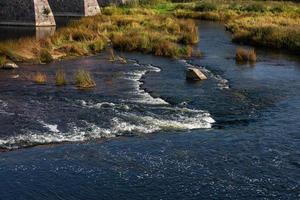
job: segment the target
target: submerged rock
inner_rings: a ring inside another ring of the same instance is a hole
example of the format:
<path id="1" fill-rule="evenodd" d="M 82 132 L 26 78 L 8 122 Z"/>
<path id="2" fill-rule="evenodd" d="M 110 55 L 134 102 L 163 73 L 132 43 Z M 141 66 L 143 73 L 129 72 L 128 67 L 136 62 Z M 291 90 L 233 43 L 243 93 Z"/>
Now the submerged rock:
<path id="1" fill-rule="evenodd" d="M 202 80 L 206 80 L 207 78 L 201 71 L 200 69 L 193 67 L 191 67 L 187 69 L 186 72 L 186 79 L 188 80 L 197 81 Z"/>
<path id="2" fill-rule="evenodd" d="M 1 69 L 5 69 L 9 70 L 10 69 L 14 69 L 18 68 L 18 65 L 15 63 L 11 61 L 7 62 L 0 67 Z"/>

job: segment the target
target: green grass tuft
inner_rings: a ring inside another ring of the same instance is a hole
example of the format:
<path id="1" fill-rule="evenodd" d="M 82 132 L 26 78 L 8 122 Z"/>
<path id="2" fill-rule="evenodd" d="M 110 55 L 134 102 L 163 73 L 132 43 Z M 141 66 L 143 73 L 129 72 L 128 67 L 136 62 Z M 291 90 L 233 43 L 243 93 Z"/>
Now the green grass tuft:
<path id="1" fill-rule="evenodd" d="M 62 86 L 67 84 L 65 72 L 64 71 L 60 69 L 61 70 L 58 70 L 56 71 L 55 82 L 57 86 Z"/>
<path id="2" fill-rule="evenodd" d="M 96 87 L 96 84 L 89 72 L 85 70 L 81 69 L 82 70 L 78 70 L 75 75 L 75 83 L 77 87 L 83 89 Z"/>

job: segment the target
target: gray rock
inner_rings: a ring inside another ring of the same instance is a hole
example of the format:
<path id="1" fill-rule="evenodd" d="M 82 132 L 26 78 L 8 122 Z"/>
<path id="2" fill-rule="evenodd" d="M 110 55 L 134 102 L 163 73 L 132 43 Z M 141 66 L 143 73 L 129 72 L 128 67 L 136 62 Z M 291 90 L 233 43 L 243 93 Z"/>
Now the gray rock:
<path id="1" fill-rule="evenodd" d="M 13 62 L 10 61 L 6 63 L 2 66 L 0 67 L 3 69 L 17 69 L 18 67 L 18 65 Z"/>
<path id="2" fill-rule="evenodd" d="M 197 81 L 202 80 L 206 80 L 207 78 L 201 71 L 200 69 L 193 67 L 191 67 L 187 69 L 186 72 L 186 79 L 188 80 Z"/>

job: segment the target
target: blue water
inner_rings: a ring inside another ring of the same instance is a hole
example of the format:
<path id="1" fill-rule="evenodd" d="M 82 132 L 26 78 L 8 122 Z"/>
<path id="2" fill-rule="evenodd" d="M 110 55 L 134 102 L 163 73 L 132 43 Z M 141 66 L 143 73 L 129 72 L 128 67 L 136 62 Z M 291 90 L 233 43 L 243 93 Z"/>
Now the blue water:
<path id="1" fill-rule="evenodd" d="M 0 73 L 0 147 L 3 151 L 0 155 L 0 199 L 162 199 L 300 199 L 300 114 L 300 61 L 299 56 L 257 48 L 258 62 L 254 65 L 240 65 L 234 62 L 233 56 L 238 45 L 231 43 L 229 33 L 225 32 L 223 26 L 215 23 L 200 22 L 200 42 L 198 47 L 203 53 L 203 57 L 189 60 L 177 60 L 133 53 L 122 54 L 130 61 L 126 64 L 113 63 L 107 59 L 107 54 L 79 59 L 53 63 L 48 66 L 22 66 L 19 70 Z M 56 69 L 62 68 L 67 72 L 69 81 L 77 69 L 83 67 L 90 69 L 97 83 L 97 88 L 89 91 L 79 91 L 71 84 L 61 88 L 55 87 L 53 81 L 43 86 L 36 85 L 27 79 L 28 75 L 37 71 L 44 71 L 52 81 Z M 195 83 L 185 81 L 185 68 L 191 65 L 200 67 L 208 77 L 206 81 Z"/>

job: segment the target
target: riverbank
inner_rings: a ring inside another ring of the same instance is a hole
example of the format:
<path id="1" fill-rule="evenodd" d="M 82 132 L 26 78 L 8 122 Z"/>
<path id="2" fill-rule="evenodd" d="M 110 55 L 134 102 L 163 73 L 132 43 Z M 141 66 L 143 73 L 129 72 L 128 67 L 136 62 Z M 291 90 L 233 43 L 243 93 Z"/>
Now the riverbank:
<path id="1" fill-rule="evenodd" d="M 199 40 L 196 26 L 192 19 L 197 19 L 217 21 L 222 21 L 226 27 L 232 34 L 232 40 L 236 42 L 279 49 L 286 49 L 297 53 L 300 49 L 300 8 L 298 3 L 289 2 L 261 1 L 235 1 L 205 0 L 188 3 L 152 2 L 136 4 L 131 4 L 120 7 L 116 7 L 112 6 L 104 8 L 102 14 L 97 16 L 89 17 L 71 23 L 66 27 L 59 30 L 52 36 L 45 39 L 25 38 L 0 42 L 0 65 L 9 60 L 16 62 L 35 63 L 48 63 L 52 61 L 66 58 L 84 56 L 96 54 L 102 52 L 105 47 L 110 46 L 121 51 L 133 51 L 177 58 L 182 57 L 190 57 L 193 55 L 199 55 L 199 52 L 193 52 L 192 45 L 196 44 Z"/>
<path id="2" fill-rule="evenodd" d="M 0 59 L 2 63 L 6 60 L 11 60 L 15 62 L 38 63 L 48 63 L 54 60 L 66 58 L 83 56 L 95 54 L 101 52 L 105 47 L 110 46 L 121 51 L 137 51 L 145 53 L 149 53 L 160 56 L 177 57 L 188 57 L 193 54 L 191 45 L 198 43 L 198 34 L 196 24 L 191 20 L 181 19 L 168 15 L 160 15 L 150 9 L 137 8 L 127 9 L 117 9 L 113 7 L 104 8 L 102 15 L 87 17 L 77 21 L 70 23 L 67 27 L 59 29 L 53 36 L 43 39 L 37 40 L 34 38 L 23 38 L 16 40 L 5 41 L 0 43 Z"/>
<path id="3" fill-rule="evenodd" d="M 166 13 L 171 13 L 175 16 L 181 18 L 189 18 L 214 21 L 220 21 L 224 23 L 226 27 L 232 34 L 233 41 L 258 46 L 289 50 L 295 52 L 295 53 L 300 52 L 300 4 L 295 2 L 283 1 L 264 1 L 220 0 L 203 0 L 190 3 L 164 3 L 153 6 L 148 6 Z"/>

